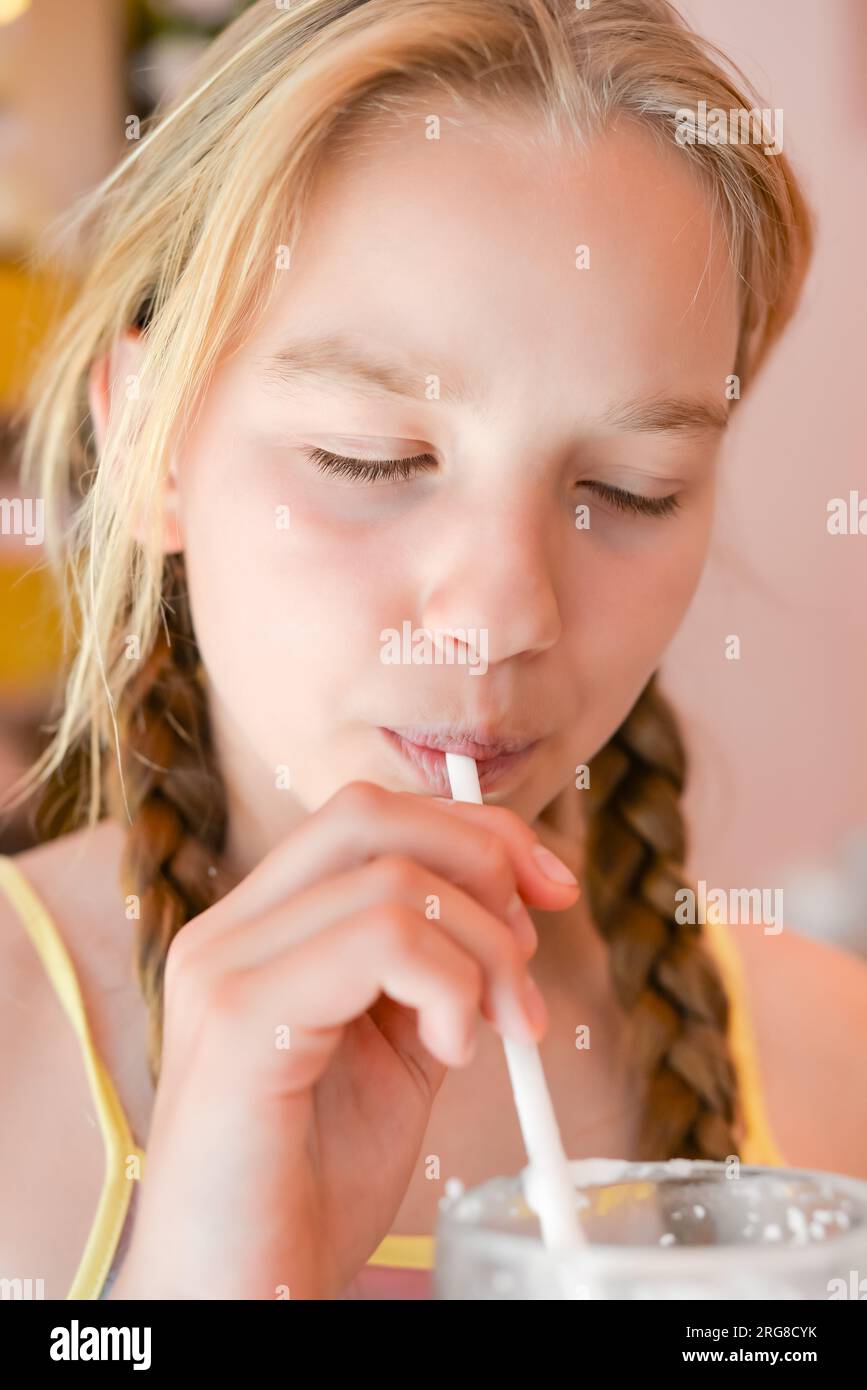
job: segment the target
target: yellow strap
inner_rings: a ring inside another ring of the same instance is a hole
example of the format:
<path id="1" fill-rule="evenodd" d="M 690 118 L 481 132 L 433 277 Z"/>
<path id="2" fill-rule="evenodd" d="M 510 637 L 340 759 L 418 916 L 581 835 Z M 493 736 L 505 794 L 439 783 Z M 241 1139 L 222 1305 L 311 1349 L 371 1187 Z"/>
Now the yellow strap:
<path id="1" fill-rule="evenodd" d="M 79 1040 L 90 1087 L 104 1142 L 106 1157 L 105 1175 L 97 1209 L 87 1243 L 67 1297 L 71 1299 L 99 1299 L 121 1232 L 132 1192 L 132 1179 L 126 1176 L 127 1163 L 132 1156 L 139 1161 L 131 1167 L 136 1177 L 143 1171 L 144 1153 L 134 1142 L 123 1110 L 111 1080 L 93 1044 L 74 968 L 56 927 L 27 880 L 12 859 L 0 855 L 0 884 L 17 912 L 42 960 L 49 978 Z"/>
<path id="2" fill-rule="evenodd" d="M 748 1007 L 746 988 L 741 959 L 725 924 L 709 921 L 702 926 L 702 933 L 718 964 L 730 1006 L 729 1041 L 739 1083 L 739 1091 L 745 1124 L 745 1133 L 740 1147 L 743 1159 L 747 1163 L 787 1167 L 786 1160 L 776 1145 L 766 1112 L 756 1044 Z"/>
<path id="3" fill-rule="evenodd" d="M 399 1235 L 387 1235 L 366 1263 L 370 1265 L 386 1266 L 417 1270 L 429 1270 L 434 1267 L 435 1237 L 429 1236 Z"/>

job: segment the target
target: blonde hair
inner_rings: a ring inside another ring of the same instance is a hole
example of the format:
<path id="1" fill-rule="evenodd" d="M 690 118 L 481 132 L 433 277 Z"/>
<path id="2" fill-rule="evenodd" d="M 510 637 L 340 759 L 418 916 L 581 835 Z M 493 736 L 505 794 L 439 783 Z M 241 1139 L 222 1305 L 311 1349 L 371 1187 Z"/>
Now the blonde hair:
<path id="1" fill-rule="evenodd" d="M 51 558 L 68 581 L 73 658 L 53 740 L 27 780 L 31 789 L 48 782 L 47 806 L 74 802 L 65 825 L 114 813 L 129 823 L 122 885 L 142 900 L 137 949 L 138 975 L 151 1012 L 150 1067 L 156 1080 L 161 1050 L 162 970 L 172 936 L 217 895 L 226 808 L 208 731 L 207 706 L 180 556 L 164 557 L 157 534 L 159 489 L 180 430 L 194 417 L 218 358 L 244 341 L 280 280 L 281 247 L 290 255 L 321 160 L 423 90 L 538 119 L 549 138 L 587 140 L 620 116 L 632 118 L 671 151 L 679 110 L 754 106 L 747 81 L 664 0 L 597 0 L 582 10 L 571 0 L 301 0 L 285 8 L 259 0 L 226 29 L 197 62 L 181 95 L 154 116 L 117 169 L 76 208 L 68 227 L 81 235 L 88 261 L 77 298 L 44 358 L 30 394 L 23 460 L 47 507 Z M 672 911 L 686 849 L 679 800 L 685 774 L 683 747 L 654 677 L 622 726 L 592 762 L 587 877 L 596 925 L 609 943 L 617 993 L 636 1023 L 635 1038 L 648 1084 L 640 1157 L 719 1156 L 736 1152 L 736 1078 L 727 1052 L 727 1001 L 698 932 L 676 927 Z M 812 248 L 812 218 L 786 159 L 749 142 L 681 145 L 724 228 L 740 290 L 740 335 L 732 370 L 747 387 L 795 310 Z M 136 324 L 145 329 L 140 388 L 147 410 L 130 398 L 97 459 L 87 401 L 88 369 L 125 330 Z M 148 518 L 154 531 L 140 541 L 131 535 L 130 516 Z M 141 661 L 128 660 L 129 636 L 139 638 Z"/>

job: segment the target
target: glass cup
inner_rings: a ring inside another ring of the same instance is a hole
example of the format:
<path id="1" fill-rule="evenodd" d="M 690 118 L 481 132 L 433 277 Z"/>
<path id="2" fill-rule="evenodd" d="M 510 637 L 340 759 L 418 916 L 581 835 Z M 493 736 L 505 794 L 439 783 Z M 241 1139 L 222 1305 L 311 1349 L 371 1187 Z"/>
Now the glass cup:
<path id="1" fill-rule="evenodd" d="M 472 1189 L 442 1199 L 438 1215 L 433 1298 L 481 1300 L 568 1299 L 856 1299 L 867 1295 L 867 1182 L 833 1173 L 724 1162 L 677 1160 L 649 1164 L 595 1159 L 571 1161 L 577 1211 L 587 1244 L 575 1251 L 553 1252 L 542 1246 L 539 1223 L 531 1204 L 533 1174 L 529 1166 L 513 1176 L 495 1178 Z"/>

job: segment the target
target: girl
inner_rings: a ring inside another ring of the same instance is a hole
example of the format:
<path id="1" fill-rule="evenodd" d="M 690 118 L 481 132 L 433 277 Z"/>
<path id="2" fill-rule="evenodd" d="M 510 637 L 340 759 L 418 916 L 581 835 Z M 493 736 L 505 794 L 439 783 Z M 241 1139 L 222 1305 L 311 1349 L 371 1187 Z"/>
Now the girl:
<path id="1" fill-rule="evenodd" d="M 61 719 L 31 782 L 44 785 L 45 834 L 65 833 L 2 868 L 6 1069 L 3 1270 L 44 1270 L 49 1297 L 226 1298 L 424 1296 L 443 1182 L 515 1171 L 525 1162 L 501 1038 L 537 1039 L 570 1156 L 741 1158 L 867 1172 L 857 1046 L 864 1041 L 865 970 L 838 951 L 749 927 L 736 948 L 724 929 L 679 923 L 684 749 L 653 675 L 698 583 L 708 544 L 717 461 L 727 420 L 795 309 L 811 249 L 811 220 L 787 160 L 752 145 L 677 140 L 682 109 L 752 104 L 664 0 L 368 0 L 259 1 L 218 38 L 179 96 L 82 208 L 89 269 L 35 384 L 24 465 L 38 475 L 56 560 L 70 580 L 75 651 Z M 477 758 L 486 806 L 450 804 L 442 754 L 450 748 Z"/>

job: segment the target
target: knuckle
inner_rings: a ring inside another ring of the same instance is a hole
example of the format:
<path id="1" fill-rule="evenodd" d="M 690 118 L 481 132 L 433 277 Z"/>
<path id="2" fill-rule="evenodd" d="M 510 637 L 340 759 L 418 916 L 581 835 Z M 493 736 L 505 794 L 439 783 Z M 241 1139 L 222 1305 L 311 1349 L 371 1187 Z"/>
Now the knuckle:
<path id="1" fill-rule="evenodd" d="M 534 838 L 533 832 L 529 830 L 527 823 L 513 810 L 509 807 L 488 805 L 486 809 L 490 819 L 494 825 L 501 826 L 505 829 L 514 828 L 520 831 L 522 835 L 526 836 L 528 832 Z"/>
<path id="2" fill-rule="evenodd" d="M 417 882 L 419 870 L 412 860 L 403 855 L 390 853 L 378 857 L 374 864 L 372 871 L 380 891 L 386 896 L 393 895 L 398 897 L 414 888 Z"/>
<path id="3" fill-rule="evenodd" d="M 247 999 L 247 985 L 243 974 L 233 973 L 222 976 L 212 984 L 208 991 L 204 1006 L 204 1013 L 216 1024 L 230 1022 L 244 1012 Z"/>
<path id="4" fill-rule="evenodd" d="M 517 812 L 506 806 L 485 806 L 486 819 L 503 844 L 513 843 L 527 851 L 540 840 L 535 830 L 520 817 Z"/>
<path id="5" fill-rule="evenodd" d="M 376 933 L 387 950 L 394 951 L 404 951 L 418 942 L 418 923 L 414 913 L 405 905 L 398 903 L 385 903 L 377 910 L 375 927 Z"/>
<path id="6" fill-rule="evenodd" d="M 480 839 L 476 862 L 484 877 L 506 887 L 513 877 L 510 856 L 501 838 L 493 832 L 482 832 L 482 838 Z"/>
<path id="7" fill-rule="evenodd" d="M 373 783 L 361 780 L 355 780 L 346 784 L 337 791 L 332 799 L 335 809 L 352 824 L 376 813 L 383 804 L 384 792 L 382 788 Z"/>

